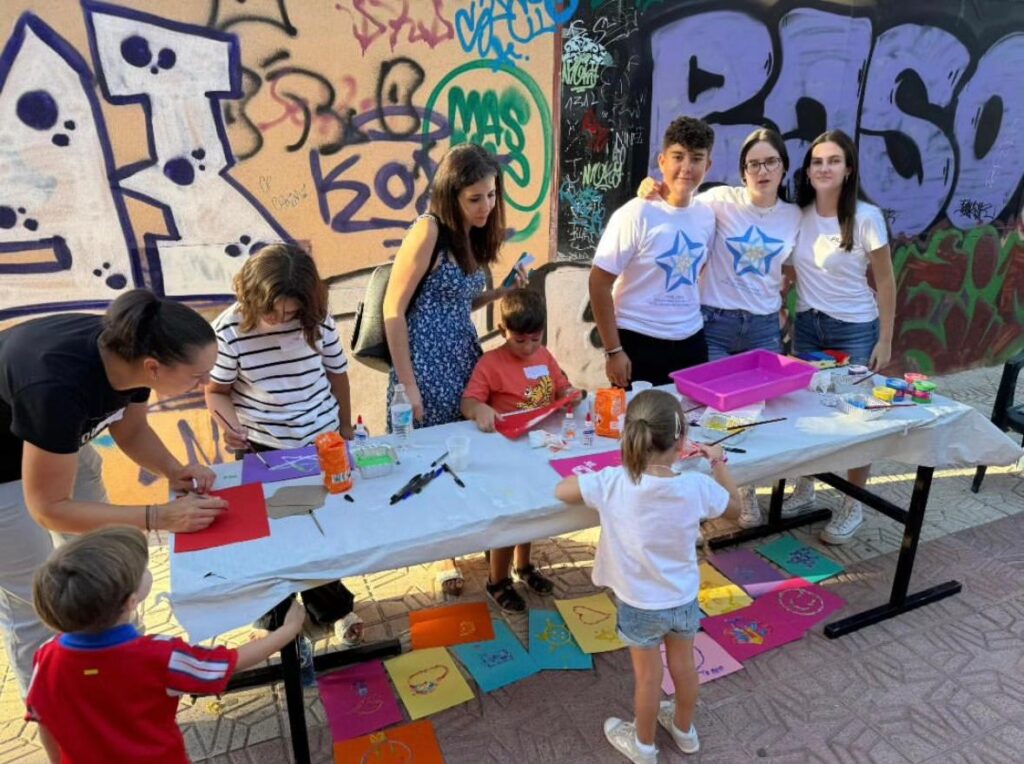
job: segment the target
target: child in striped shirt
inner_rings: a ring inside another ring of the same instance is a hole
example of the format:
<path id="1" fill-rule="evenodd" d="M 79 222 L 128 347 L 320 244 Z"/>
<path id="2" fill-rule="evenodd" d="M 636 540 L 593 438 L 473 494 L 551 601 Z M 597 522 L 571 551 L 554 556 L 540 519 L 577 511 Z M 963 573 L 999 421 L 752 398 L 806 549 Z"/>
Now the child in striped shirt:
<path id="1" fill-rule="evenodd" d="M 301 632 L 305 613 L 294 600 L 280 628 L 239 648 L 193 646 L 176 637 L 140 635 L 131 623 L 137 606 L 146 598 L 152 585 L 145 535 L 131 527 L 107 527 L 78 537 L 56 549 L 34 578 L 34 606 L 44 623 L 60 633 L 38 649 L 26 702 L 26 720 L 40 724 L 40 739 L 52 764 L 87 762 L 152 762 L 188 764 L 189 758 L 175 718 L 181 694 L 218 694 L 224 692 L 233 673 L 259 664 L 293 640 Z"/>
<path id="2" fill-rule="evenodd" d="M 353 438 L 347 362 L 335 324 L 328 310 L 328 293 L 311 256 L 294 244 L 272 244 L 245 261 L 234 282 L 237 301 L 213 321 L 218 347 L 218 356 L 205 395 L 208 408 L 224 429 L 225 445 L 238 452 L 251 448 L 258 451 L 295 448 L 311 445 L 319 434 L 337 430 L 347 439 Z M 321 625 L 335 624 L 336 637 L 348 647 L 362 640 L 362 620 L 353 612 L 354 596 L 338 581 L 303 592 L 303 601 L 313 623 Z M 256 625 L 266 627 L 266 618 Z"/>

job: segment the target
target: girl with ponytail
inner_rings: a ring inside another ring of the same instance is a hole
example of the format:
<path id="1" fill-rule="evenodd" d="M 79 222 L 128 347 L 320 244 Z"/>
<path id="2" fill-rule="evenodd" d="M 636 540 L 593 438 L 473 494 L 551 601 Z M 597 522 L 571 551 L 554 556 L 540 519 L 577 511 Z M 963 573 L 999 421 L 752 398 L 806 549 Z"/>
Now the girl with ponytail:
<path id="1" fill-rule="evenodd" d="M 693 659 L 693 640 L 702 618 L 696 602 L 700 584 L 696 546 L 701 521 L 724 515 L 731 519 L 739 516 L 741 501 L 721 446 L 697 446 L 702 456 L 710 462 L 712 478 L 697 470 L 674 471 L 673 467 L 686 440 L 686 422 L 679 401 L 666 391 L 650 390 L 637 394 L 628 406 L 622 438 L 622 466 L 564 479 L 556 487 L 556 497 L 568 503 L 584 503 L 599 513 L 602 528 L 593 571 L 593 584 L 612 588 L 618 602 L 618 635 L 629 647 L 635 676 L 635 721 L 607 718 L 604 727 L 606 737 L 617 750 L 635 762 L 656 762 L 657 750 L 654 745 L 656 725 L 661 723 L 684 753 L 695 753 L 700 747 L 693 723 L 698 691 L 698 679 Z M 663 642 L 676 691 L 675 701 L 660 702 L 663 665 L 659 649 Z"/>

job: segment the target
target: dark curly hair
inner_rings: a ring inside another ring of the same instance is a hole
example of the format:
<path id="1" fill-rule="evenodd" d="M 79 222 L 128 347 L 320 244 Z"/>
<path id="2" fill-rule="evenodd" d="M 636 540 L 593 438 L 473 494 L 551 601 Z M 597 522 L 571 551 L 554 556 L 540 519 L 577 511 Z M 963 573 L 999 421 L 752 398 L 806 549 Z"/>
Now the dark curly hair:
<path id="1" fill-rule="evenodd" d="M 675 119 L 671 122 L 664 133 L 662 150 L 664 151 L 674 144 L 678 144 L 683 147 L 692 150 L 705 150 L 710 154 L 714 144 L 714 130 L 702 119 L 682 116 Z"/>

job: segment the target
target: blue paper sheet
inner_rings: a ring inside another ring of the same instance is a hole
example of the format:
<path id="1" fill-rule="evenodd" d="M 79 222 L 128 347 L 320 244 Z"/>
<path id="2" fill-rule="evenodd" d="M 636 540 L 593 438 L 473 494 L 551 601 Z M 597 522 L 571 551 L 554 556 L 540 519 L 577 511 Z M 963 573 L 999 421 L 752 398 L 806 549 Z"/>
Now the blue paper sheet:
<path id="1" fill-rule="evenodd" d="M 493 621 L 495 636 L 494 640 L 456 645 L 450 649 L 470 673 L 482 692 L 488 692 L 518 681 L 538 672 L 538 668 L 505 622 L 500 620 Z"/>
<path id="2" fill-rule="evenodd" d="M 529 644 L 530 656 L 540 670 L 588 670 L 593 668 L 592 656 L 583 652 L 575 641 L 568 629 L 560 613 L 554 610 L 539 610 L 531 609 L 529 613 Z"/>
<path id="3" fill-rule="evenodd" d="M 784 536 L 774 541 L 757 548 L 757 552 L 778 565 L 788 572 L 814 584 L 843 572 L 844 568 L 840 565 L 790 536 Z"/>

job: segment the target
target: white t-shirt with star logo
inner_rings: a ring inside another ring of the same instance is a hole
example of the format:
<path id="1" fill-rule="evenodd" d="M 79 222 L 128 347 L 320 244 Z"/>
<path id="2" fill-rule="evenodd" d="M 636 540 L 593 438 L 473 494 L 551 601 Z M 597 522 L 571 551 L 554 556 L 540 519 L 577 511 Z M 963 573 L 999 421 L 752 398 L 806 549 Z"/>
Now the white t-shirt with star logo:
<path id="1" fill-rule="evenodd" d="M 803 210 L 801 231 L 793 259 L 797 277 L 798 311 L 815 309 L 841 321 L 860 323 L 872 321 L 879 315 L 875 294 L 866 279 L 870 253 L 888 244 L 888 234 L 885 220 L 879 208 L 866 202 L 857 201 L 852 251 L 840 249 L 841 233 L 837 217 L 825 218 L 818 215 L 813 203 Z"/>
<path id="2" fill-rule="evenodd" d="M 715 241 L 700 286 L 703 305 L 722 309 L 743 310 L 756 315 L 776 314 L 781 307 L 782 266 L 789 258 L 796 243 L 801 221 L 800 207 L 780 200 L 772 208 L 761 208 L 753 205 L 745 187 L 718 186 L 700 194 L 695 199 L 696 203 L 709 206 L 714 211 L 717 225 Z"/>
<path id="3" fill-rule="evenodd" d="M 659 339 L 680 340 L 690 337 L 703 327 L 698 283 L 715 231 L 714 213 L 709 206 L 694 204 L 683 208 L 675 207 L 662 200 L 648 202 L 637 198 L 626 203 L 613 214 L 599 242 L 593 262 L 595 266 L 617 277 L 612 289 L 617 327 Z"/>

